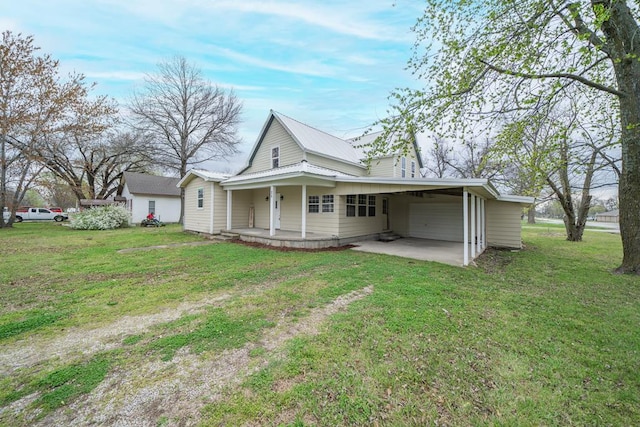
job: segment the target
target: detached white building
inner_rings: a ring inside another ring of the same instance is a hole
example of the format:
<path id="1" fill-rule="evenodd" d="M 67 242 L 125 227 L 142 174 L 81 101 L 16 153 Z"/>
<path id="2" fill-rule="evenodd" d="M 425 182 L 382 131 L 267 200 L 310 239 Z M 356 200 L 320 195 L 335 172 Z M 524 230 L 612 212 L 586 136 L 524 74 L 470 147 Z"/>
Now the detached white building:
<path id="1" fill-rule="evenodd" d="M 149 213 L 153 213 L 158 220 L 167 223 L 175 223 L 179 221 L 181 206 L 180 189 L 176 186 L 180 179 L 130 172 L 123 173 L 123 185 L 121 196 L 126 199 L 126 206 L 131 214 L 131 220 L 133 224 L 139 223 L 146 218 Z"/>

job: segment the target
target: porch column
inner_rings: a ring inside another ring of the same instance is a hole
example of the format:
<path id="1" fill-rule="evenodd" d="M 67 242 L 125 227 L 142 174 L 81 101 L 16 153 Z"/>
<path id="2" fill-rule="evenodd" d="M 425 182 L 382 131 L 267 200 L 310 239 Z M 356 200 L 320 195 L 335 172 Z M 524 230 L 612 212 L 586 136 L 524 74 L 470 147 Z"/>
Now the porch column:
<path id="1" fill-rule="evenodd" d="M 301 235 L 302 239 L 306 239 L 306 206 L 307 192 L 307 188 L 306 184 L 302 184 L 302 189 L 301 218 Z"/>
<path id="2" fill-rule="evenodd" d="M 478 253 L 482 253 L 484 249 L 484 229 L 483 218 L 484 220 L 483 211 L 483 206 L 484 199 L 479 197 L 478 204 L 478 219 L 477 217 L 478 223 Z"/>
<path id="3" fill-rule="evenodd" d="M 227 213 L 226 211 L 227 218 L 227 222 L 226 226 L 227 230 L 231 230 L 232 228 L 232 190 L 227 190 Z"/>
<path id="4" fill-rule="evenodd" d="M 481 198 L 478 196 L 476 208 L 476 227 L 477 231 L 476 250 L 479 256 L 482 251 L 481 246 L 481 232 L 482 234 L 481 227 L 481 214 L 480 210 L 481 202 Z"/>
<path id="5" fill-rule="evenodd" d="M 269 230 L 270 236 L 274 236 L 275 234 L 275 208 L 276 190 L 275 186 L 270 186 L 269 206 L 270 212 L 269 216 L 270 232 Z"/>
<path id="6" fill-rule="evenodd" d="M 215 202 L 214 204 L 215 190 L 215 183 L 211 181 L 211 187 L 210 208 L 209 229 L 209 234 L 213 234 L 214 230 L 214 208 Z"/>
<path id="7" fill-rule="evenodd" d="M 483 250 L 487 248 L 486 226 L 486 201 L 484 198 L 482 201 L 482 236 Z"/>
<path id="8" fill-rule="evenodd" d="M 471 206 L 470 211 L 471 215 L 470 219 L 471 227 L 471 242 L 470 240 L 471 248 L 471 260 L 475 259 L 476 255 L 476 196 L 473 194 L 471 194 Z"/>
<path id="9" fill-rule="evenodd" d="M 466 266 L 469 264 L 469 230 L 468 193 L 466 187 L 463 187 L 463 265 Z"/>

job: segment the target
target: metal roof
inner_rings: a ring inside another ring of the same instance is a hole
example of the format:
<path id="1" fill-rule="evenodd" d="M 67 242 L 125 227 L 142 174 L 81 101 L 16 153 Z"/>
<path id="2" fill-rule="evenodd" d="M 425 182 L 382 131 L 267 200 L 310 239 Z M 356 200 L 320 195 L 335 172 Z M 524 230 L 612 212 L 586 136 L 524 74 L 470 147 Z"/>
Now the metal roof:
<path id="1" fill-rule="evenodd" d="M 313 153 L 330 158 L 348 162 L 359 166 L 363 166 L 361 162 L 361 153 L 355 149 L 353 145 L 346 141 L 310 126 L 277 112 L 272 112 L 276 118 L 288 131 L 304 151 Z"/>

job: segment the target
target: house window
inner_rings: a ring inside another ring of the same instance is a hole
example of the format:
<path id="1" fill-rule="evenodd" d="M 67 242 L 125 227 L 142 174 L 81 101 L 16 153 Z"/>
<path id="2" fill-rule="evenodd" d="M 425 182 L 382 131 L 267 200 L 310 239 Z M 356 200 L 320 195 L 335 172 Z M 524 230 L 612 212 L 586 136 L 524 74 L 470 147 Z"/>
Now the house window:
<path id="1" fill-rule="evenodd" d="M 416 165 L 415 161 L 411 161 L 411 178 L 415 178 L 416 166 Z"/>
<path id="2" fill-rule="evenodd" d="M 376 197 L 375 195 L 372 195 L 368 196 L 368 216 L 373 217 L 375 216 L 376 206 Z"/>
<path id="3" fill-rule="evenodd" d="M 308 212 L 311 213 L 319 213 L 319 206 L 320 202 L 319 200 L 319 196 L 309 196 L 308 199 Z"/>
<path id="4" fill-rule="evenodd" d="M 279 147 L 277 146 L 275 147 L 273 147 L 271 151 L 272 151 L 271 157 L 272 163 L 272 168 L 278 168 L 279 166 Z"/>
<path id="5" fill-rule="evenodd" d="M 148 213 L 150 214 L 154 214 L 155 216 L 155 201 L 153 200 L 149 200 L 148 203 Z"/>
<path id="6" fill-rule="evenodd" d="M 346 198 L 346 216 L 349 217 L 354 217 L 356 216 L 356 212 L 357 200 L 356 195 L 347 195 Z"/>
<path id="7" fill-rule="evenodd" d="M 198 188 L 197 191 L 197 208 L 201 209 L 202 208 L 204 207 L 204 189 L 202 188 Z"/>
<path id="8" fill-rule="evenodd" d="M 322 198 L 322 211 L 323 213 L 327 213 L 334 212 L 334 196 L 332 195 L 323 195 Z"/>
<path id="9" fill-rule="evenodd" d="M 358 216 L 360 217 L 367 216 L 367 195 L 361 194 L 362 195 L 358 195 Z"/>
<path id="10" fill-rule="evenodd" d="M 402 157 L 401 160 L 401 177 L 404 178 L 406 177 L 406 157 Z"/>
<path id="11" fill-rule="evenodd" d="M 368 216 L 373 217 L 376 213 L 376 195 L 370 195 L 362 194 L 358 195 L 346 195 L 346 217 L 355 217 L 357 212 L 357 217 L 364 217 Z"/>
<path id="12" fill-rule="evenodd" d="M 389 201 L 387 198 L 383 198 L 382 209 L 382 214 L 384 215 L 388 215 L 389 205 Z"/>

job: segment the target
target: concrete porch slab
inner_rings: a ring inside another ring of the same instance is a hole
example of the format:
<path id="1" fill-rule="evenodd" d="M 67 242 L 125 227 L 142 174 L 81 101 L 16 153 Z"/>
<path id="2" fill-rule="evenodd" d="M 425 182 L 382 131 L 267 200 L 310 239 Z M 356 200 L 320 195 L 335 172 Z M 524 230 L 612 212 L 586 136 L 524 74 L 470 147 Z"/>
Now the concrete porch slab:
<path id="1" fill-rule="evenodd" d="M 373 253 L 377 253 L 396 256 L 425 261 L 433 261 L 455 266 L 463 266 L 463 242 L 452 242 L 414 238 L 402 238 L 391 242 L 386 242 L 371 240 L 354 242 L 355 247 L 351 250 Z"/>

